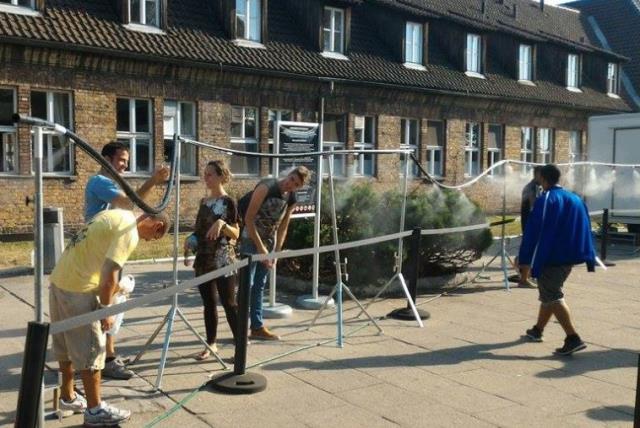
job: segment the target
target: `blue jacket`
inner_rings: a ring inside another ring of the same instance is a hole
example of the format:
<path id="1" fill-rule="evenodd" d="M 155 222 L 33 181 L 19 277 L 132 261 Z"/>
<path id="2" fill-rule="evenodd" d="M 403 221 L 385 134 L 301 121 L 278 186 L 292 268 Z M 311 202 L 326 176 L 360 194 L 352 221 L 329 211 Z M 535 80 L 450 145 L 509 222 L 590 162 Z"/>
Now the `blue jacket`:
<path id="1" fill-rule="evenodd" d="M 532 277 L 538 277 L 544 266 L 570 265 L 580 264 L 586 262 L 589 271 L 593 270 L 595 263 L 595 254 L 593 244 L 590 221 L 587 208 L 583 201 L 575 194 L 565 190 L 559 186 L 555 186 L 544 192 L 541 196 L 537 198 L 532 212 L 527 222 L 519 254 L 519 264 L 531 266 Z"/>

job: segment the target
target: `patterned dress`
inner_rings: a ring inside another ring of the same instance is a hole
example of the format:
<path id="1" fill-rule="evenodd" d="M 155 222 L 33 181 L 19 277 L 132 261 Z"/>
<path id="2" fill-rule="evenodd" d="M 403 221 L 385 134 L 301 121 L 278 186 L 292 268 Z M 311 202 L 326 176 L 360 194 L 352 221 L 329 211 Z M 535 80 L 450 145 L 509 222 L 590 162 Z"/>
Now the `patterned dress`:
<path id="1" fill-rule="evenodd" d="M 207 239 L 206 234 L 213 224 L 219 219 L 221 219 L 228 224 L 232 225 L 238 222 L 237 206 L 235 200 L 227 195 L 215 198 L 206 198 L 202 199 L 197 216 L 194 233 L 198 241 L 196 257 L 194 268 L 200 271 L 210 271 L 224 267 L 236 261 L 236 255 L 235 242 L 231 241 L 227 236 L 223 234 L 216 240 L 211 240 Z"/>

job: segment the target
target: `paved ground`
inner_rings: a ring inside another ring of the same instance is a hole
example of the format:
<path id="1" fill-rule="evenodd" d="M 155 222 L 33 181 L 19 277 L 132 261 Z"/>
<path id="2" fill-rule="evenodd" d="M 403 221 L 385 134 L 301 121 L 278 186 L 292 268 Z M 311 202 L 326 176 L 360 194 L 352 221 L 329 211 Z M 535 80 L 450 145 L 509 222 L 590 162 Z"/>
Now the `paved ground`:
<path id="1" fill-rule="evenodd" d="M 423 294 L 418 302 L 433 315 L 422 330 L 410 322 L 383 319 L 379 322 L 385 333 L 380 334 L 362 321 L 349 320 L 346 331 L 351 333 L 341 350 L 332 342 L 318 346 L 311 346 L 335 336 L 335 313 L 329 311 L 312 330 L 305 329 L 314 312 L 296 310 L 292 318 L 269 323 L 285 339 L 279 343 L 252 343 L 247 350 L 250 365 L 305 345 L 311 348 L 251 369 L 268 377 L 268 390 L 251 396 L 227 396 L 199 388 L 213 375 L 220 373 L 220 366 L 212 361 L 198 363 L 191 358 L 202 347 L 181 321 L 177 321 L 161 391 L 154 392 L 162 339 L 158 338 L 134 369 L 137 375 L 129 381 L 104 381 L 104 394 L 107 401 L 135 411 L 130 426 L 192 427 L 298 427 L 377 427 L 408 426 L 540 427 L 631 426 L 633 419 L 640 333 L 640 292 L 637 277 L 640 259 L 622 255 L 615 268 L 589 275 L 583 267 L 575 268 L 567 287 L 567 296 L 578 328 L 589 348 L 569 358 L 552 357 L 553 348 L 561 345 L 563 335 L 558 323 L 549 324 L 543 343 L 528 343 L 520 335 L 533 324 L 537 309 L 536 289 L 503 290 L 498 271 L 490 271 L 491 279 L 483 283 L 468 285 L 440 298 Z M 13 424 L 19 384 L 26 322 L 33 317 L 33 277 L 0 278 L 0 426 Z M 129 356 L 137 353 L 169 309 L 169 301 L 130 311 L 119 341 L 118 351 Z M 127 271 L 137 277 L 137 295 L 162 288 L 160 282 L 171 280 L 170 265 L 128 266 Z M 192 291 L 180 297 L 180 307 L 200 332 L 204 330 L 198 291 Z M 386 300 L 371 307 L 372 315 L 379 317 L 404 304 L 399 300 Z M 233 354 L 228 326 L 222 321 L 220 353 L 225 359 Z M 50 427 L 77 426 L 83 421 L 79 416 L 46 423 Z M 347 320 L 355 315 L 354 302 L 346 302 Z M 189 279 L 191 272 L 184 270 L 180 274 Z M 47 395 L 47 405 L 51 407 L 51 394 Z"/>

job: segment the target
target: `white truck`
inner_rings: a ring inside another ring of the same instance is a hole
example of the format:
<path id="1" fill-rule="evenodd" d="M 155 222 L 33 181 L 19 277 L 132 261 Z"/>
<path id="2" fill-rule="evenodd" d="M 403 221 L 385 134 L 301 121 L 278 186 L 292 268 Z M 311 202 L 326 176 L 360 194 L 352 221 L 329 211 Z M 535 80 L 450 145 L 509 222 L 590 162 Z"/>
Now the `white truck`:
<path id="1" fill-rule="evenodd" d="M 640 113 L 598 116 L 589 117 L 588 130 L 589 139 L 588 150 L 588 161 L 621 164 L 631 164 L 640 165 Z M 598 191 L 586 196 L 588 205 L 591 210 L 606 208 L 611 209 L 610 222 L 628 224 L 629 232 L 640 233 L 640 168 L 615 168 L 615 173 L 609 176 L 610 185 L 601 187 Z M 601 175 L 602 169 L 598 169 L 598 180 L 606 181 L 607 177 Z"/>

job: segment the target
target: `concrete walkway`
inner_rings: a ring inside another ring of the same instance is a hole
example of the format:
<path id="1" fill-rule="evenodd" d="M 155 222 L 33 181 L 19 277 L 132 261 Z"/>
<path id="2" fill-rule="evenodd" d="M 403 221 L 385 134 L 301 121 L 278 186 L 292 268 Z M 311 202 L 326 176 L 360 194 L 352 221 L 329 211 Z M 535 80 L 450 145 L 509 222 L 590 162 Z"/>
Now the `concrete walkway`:
<path id="1" fill-rule="evenodd" d="M 191 357 L 202 348 L 182 322 L 177 321 L 161 391 L 153 392 L 162 343 L 162 334 L 134 368 L 136 376 L 129 381 L 104 380 L 103 391 L 107 401 L 135 412 L 128 426 L 189 427 L 320 427 L 333 426 L 356 427 L 461 427 L 537 427 L 632 426 L 640 340 L 640 309 L 639 258 L 621 257 L 616 267 L 589 275 L 584 267 L 576 267 L 565 291 L 579 331 L 589 348 L 571 357 L 553 357 L 552 350 L 562 345 L 563 333 L 555 321 L 548 326 L 543 343 L 529 343 L 520 336 L 534 323 L 537 310 L 537 290 L 516 288 L 507 293 L 502 285 L 499 271 L 490 271 L 491 279 L 483 283 L 466 285 L 443 297 L 420 295 L 419 304 L 433 315 L 422 330 L 415 323 L 384 319 L 379 322 L 385 332 L 380 335 L 363 321 L 350 319 L 357 313 L 352 302 L 345 302 L 348 337 L 342 350 L 333 341 L 317 347 L 312 345 L 335 338 L 335 312 L 327 311 L 317 326 L 307 332 L 306 326 L 315 312 L 296 310 L 292 318 L 268 323 L 284 340 L 278 343 L 252 343 L 247 350 L 250 365 L 306 345 L 311 348 L 251 369 L 268 377 L 267 391 L 249 396 L 226 396 L 199 388 L 221 369 L 214 361 L 198 362 Z M 0 426 L 12 425 L 15 414 L 27 321 L 33 318 L 33 277 L 0 278 Z M 170 301 L 129 311 L 118 342 L 118 351 L 125 355 L 135 355 L 168 311 Z M 171 282 L 171 264 L 131 266 L 125 269 L 137 277 L 137 296 L 162 288 L 162 282 Z M 199 293 L 193 290 L 179 297 L 182 309 L 199 331 L 204 332 Z M 229 329 L 220 309 L 219 351 L 224 358 L 233 356 Z M 380 317 L 405 303 L 398 299 L 386 300 L 371 307 L 372 315 Z M 47 427 L 81 426 L 81 415 L 47 422 Z M 180 278 L 192 278 L 192 271 L 183 269 Z M 279 296 L 279 300 L 292 301 L 294 296 Z M 48 393 L 46 406 L 51 407 L 53 398 Z"/>

